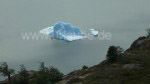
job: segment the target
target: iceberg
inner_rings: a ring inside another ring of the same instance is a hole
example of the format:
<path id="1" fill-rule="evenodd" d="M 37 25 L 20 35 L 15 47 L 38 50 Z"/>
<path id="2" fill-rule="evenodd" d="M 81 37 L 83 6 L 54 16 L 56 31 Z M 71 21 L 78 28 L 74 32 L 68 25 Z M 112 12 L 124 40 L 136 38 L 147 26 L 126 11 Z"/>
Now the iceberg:
<path id="1" fill-rule="evenodd" d="M 53 31 L 53 27 L 47 27 L 47 28 L 40 30 L 40 33 L 48 35 L 52 33 Z"/>
<path id="2" fill-rule="evenodd" d="M 92 35 L 97 36 L 98 36 L 98 34 L 99 32 L 94 29 L 90 29 Z"/>
<path id="3" fill-rule="evenodd" d="M 74 26 L 68 23 L 60 22 L 58 23 L 57 23 L 53 26 L 40 30 L 40 33 L 48 35 L 52 36 L 51 37 L 51 38 L 59 40 L 71 41 L 78 40 L 86 38 L 86 36 L 84 36 L 80 29 L 80 28 Z"/>

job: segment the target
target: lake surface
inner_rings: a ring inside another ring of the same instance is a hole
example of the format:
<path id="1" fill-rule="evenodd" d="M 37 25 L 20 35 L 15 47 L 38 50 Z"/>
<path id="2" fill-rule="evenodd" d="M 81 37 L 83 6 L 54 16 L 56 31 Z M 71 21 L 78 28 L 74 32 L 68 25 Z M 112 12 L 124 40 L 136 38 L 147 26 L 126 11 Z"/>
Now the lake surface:
<path id="1" fill-rule="evenodd" d="M 126 50 L 134 40 L 141 36 L 145 35 L 146 28 L 150 27 L 150 0 L 0 0 L 0 62 L 4 62 L 4 61 L 8 62 L 9 66 L 14 69 L 18 70 L 20 64 L 24 64 L 29 69 L 38 69 L 39 65 L 39 61 L 45 62 L 46 66 L 54 66 L 61 70 L 65 74 L 73 70 L 81 69 L 83 65 L 91 66 L 99 63 L 105 59 L 107 50 L 110 45 L 115 45 L 123 47 Z M 68 22 L 74 25 L 79 27 L 83 30 L 87 31 L 91 28 L 94 28 L 98 30 L 104 30 L 112 34 L 112 40 L 100 40 L 96 39 L 92 40 L 81 40 L 72 42 L 68 42 L 53 40 L 23 40 L 21 33 L 32 32 L 38 33 L 42 29 L 52 25 L 59 21 Z"/>

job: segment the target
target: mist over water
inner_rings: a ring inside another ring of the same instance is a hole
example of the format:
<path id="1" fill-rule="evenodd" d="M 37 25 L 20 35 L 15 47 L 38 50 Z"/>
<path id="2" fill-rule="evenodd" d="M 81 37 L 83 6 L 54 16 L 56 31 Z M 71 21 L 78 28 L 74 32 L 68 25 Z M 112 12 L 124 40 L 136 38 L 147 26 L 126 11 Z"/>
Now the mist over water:
<path id="1" fill-rule="evenodd" d="M 29 69 L 38 69 L 39 63 L 37 62 L 41 61 L 45 62 L 46 66 L 54 66 L 61 70 L 65 74 L 71 71 L 76 69 L 80 69 L 84 65 L 91 66 L 99 63 L 106 58 L 105 57 L 107 50 L 110 45 L 115 45 L 120 46 L 127 49 L 134 40 L 141 36 L 145 35 L 145 30 L 150 27 L 150 9 L 149 0 L 43 0 L 0 0 L 0 62 L 4 62 L 4 61 L 8 62 L 9 66 L 17 70 L 20 64 L 24 64 Z M 107 32 L 111 32 L 112 36 L 112 40 L 81 40 L 72 42 L 68 42 L 53 40 L 23 40 L 21 34 L 25 32 L 38 32 L 42 29 L 52 25 L 60 21 L 68 22 L 83 29 L 81 30 L 89 31 L 90 28 L 94 28 L 97 30 L 104 30 Z"/>

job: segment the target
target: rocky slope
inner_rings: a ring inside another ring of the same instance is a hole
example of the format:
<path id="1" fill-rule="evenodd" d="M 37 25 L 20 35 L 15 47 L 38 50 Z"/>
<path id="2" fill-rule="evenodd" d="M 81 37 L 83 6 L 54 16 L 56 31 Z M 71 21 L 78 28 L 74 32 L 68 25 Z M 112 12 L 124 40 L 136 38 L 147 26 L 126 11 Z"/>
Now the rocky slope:
<path id="1" fill-rule="evenodd" d="M 63 78 L 63 80 L 55 84 L 149 84 L 150 82 L 150 38 L 146 37 L 140 37 L 140 38 L 133 42 L 133 43 L 130 48 L 125 51 L 120 59 L 115 63 L 111 64 L 106 61 L 106 60 L 97 65 L 94 66 L 86 69 L 86 68 L 81 70 L 77 70 L 70 73 Z"/>
<path id="2" fill-rule="evenodd" d="M 85 66 L 84 65 L 83 69 L 74 71 L 70 73 L 63 77 L 63 80 L 62 80 L 55 84 L 150 84 L 150 38 L 146 37 L 140 37 L 140 38 L 134 41 L 130 48 L 126 50 L 118 60 L 118 61 L 112 64 L 108 63 L 107 60 L 102 61 L 101 63 L 89 68 Z M 34 77 L 37 73 L 37 71 L 29 71 L 30 82 L 31 82 Z M 20 75 L 15 75 L 11 77 L 13 81 Z M 6 84 L 9 82 L 6 80 L 4 81 L 0 81 L 0 84 Z M 29 84 L 33 84 L 33 83 L 29 83 Z"/>

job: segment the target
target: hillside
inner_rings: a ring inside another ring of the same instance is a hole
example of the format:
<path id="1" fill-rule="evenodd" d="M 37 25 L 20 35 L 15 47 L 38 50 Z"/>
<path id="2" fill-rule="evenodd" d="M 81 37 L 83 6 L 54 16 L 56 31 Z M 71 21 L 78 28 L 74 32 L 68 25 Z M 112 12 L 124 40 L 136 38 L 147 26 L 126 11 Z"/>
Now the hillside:
<path id="1" fill-rule="evenodd" d="M 62 81 L 61 81 L 55 84 L 149 84 L 150 82 L 150 38 L 146 37 L 140 37 L 140 38 L 133 42 L 133 43 L 130 48 L 126 50 L 118 61 L 112 64 L 109 63 L 105 60 L 99 64 L 96 65 L 92 67 L 86 69 L 78 70 L 72 72 L 65 76 Z"/>
<path id="2" fill-rule="evenodd" d="M 27 71 L 27 73 L 26 74 L 24 71 L 23 76 L 28 74 L 29 76 L 30 77 L 26 76 L 29 78 L 29 82 L 23 84 L 37 84 L 36 82 L 46 82 L 43 84 L 54 84 L 51 82 L 46 83 L 47 80 L 50 80 L 50 78 L 53 78 L 53 80 L 55 79 L 57 83 L 55 84 L 149 84 L 150 82 L 150 38 L 146 37 L 141 37 L 136 40 L 133 43 L 130 48 L 123 52 L 116 62 L 114 63 L 110 63 L 106 60 L 102 61 L 101 63 L 89 68 L 85 66 L 80 70 L 76 70 L 64 76 L 57 69 L 53 68 L 49 69 L 45 67 L 43 67 L 44 73 L 41 74 L 39 71 L 35 71 L 31 70 L 32 71 Z M 21 80 L 19 79 L 21 75 L 20 74 L 16 74 L 11 77 L 11 82 L 13 83 L 9 83 L 10 84 L 21 84 L 23 83 L 16 83 L 17 80 Z M 0 84 L 8 84 L 8 83 L 8 81 L 7 79 L 3 81 L 0 81 Z M 45 70 L 47 70 L 49 71 L 45 73 Z M 24 77 L 23 80 L 25 79 Z M 40 84 L 42 83 L 37 83 Z M 63 76 L 63 80 L 62 78 Z M 59 78 L 61 79 L 58 79 Z M 62 81 L 59 81 L 60 80 Z M 57 82 L 58 81 L 60 82 Z"/>

